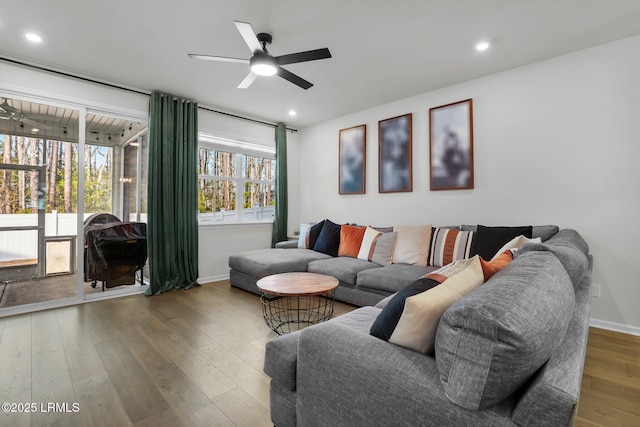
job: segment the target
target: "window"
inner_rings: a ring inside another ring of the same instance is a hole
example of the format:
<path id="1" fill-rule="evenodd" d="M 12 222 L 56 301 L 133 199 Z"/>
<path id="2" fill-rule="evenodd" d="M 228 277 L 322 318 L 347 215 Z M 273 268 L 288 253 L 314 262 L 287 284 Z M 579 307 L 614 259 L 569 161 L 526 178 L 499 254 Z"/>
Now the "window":
<path id="1" fill-rule="evenodd" d="M 275 197 L 275 169 L 274 148 L 270 147 L 212 137 L 200 136 L 198 175 L 200 221 L 249 221 L 272 220 L 274 215 Z"/>

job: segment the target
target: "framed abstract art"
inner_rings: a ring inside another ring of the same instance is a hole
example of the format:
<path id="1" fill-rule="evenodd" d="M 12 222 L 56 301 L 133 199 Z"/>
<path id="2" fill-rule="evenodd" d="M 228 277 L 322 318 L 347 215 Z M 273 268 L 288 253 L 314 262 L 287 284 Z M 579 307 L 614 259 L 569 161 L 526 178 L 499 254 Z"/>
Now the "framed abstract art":
<path id="1" fill-rule="evenodd" d="M 339 130 L 339 194 L 364 194 L 366 191 L 366 125 L 361 125 L 350 128 Z"/>
<path id="2" fill-rule="evenodd" d="M 430 187 L 431 191 L 440 190 L 474 189 L 473 133 L 472 110 L 472 99 L 465 100 L 441 106 L 430 109 Z"/>
<path id="3" fill-rule="evenodd" d="M 404 192 L 412 192 L 412 113 L 379 121 L 379 193 Z"/>

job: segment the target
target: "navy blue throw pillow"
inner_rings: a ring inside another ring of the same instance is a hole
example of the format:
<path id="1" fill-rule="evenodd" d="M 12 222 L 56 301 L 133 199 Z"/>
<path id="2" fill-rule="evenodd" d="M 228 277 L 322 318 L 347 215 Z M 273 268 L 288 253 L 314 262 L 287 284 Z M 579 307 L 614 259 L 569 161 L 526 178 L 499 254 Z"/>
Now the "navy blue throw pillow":
<path id="1" fill-rule="evenodd" d="M 336 224 L 327 219 L 326 219 L 323 224 L 322 228 L 313 248 L 315 251 L 327 254 L 328 255 L 336 257 L 338 256 L 338 250 L 340 242 L 340 237 L 341 225 Z"/>
<path id="2" fill-rule="evenodd" d="M 440 283 L 432 279 L 422 278 L 408 285 L 397 293 L 387 304 L 383 310 L 378 316 L 371 327 L 370 334 L 382 340 L 388 341 L 393 333 L 403 313 L 406 299 L 426 291 L 438 285 Z"/>
<path id="3" fill-rule="evenodd" d="M 326 220 L 324 220 L 314 225 L 310 228 L 309 235 L 309 248 L 313 249 L 320 233 Z"/>

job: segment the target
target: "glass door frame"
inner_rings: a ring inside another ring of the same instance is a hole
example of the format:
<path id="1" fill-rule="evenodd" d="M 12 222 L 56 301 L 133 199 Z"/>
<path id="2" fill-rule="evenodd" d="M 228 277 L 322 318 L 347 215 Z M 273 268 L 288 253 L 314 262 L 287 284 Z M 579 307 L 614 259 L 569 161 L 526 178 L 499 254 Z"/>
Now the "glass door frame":
<path id="1" fill-rule="evenodd" d="M 83 250 L 84 246 L 83 220 L 84 216 L 84 174 L 78 173 L 78 189 L 77 194 L 78 198 L 76 232 L 76 272 L 77 276 L 76 285 L 76 293 L 74 297 L 62 298 L 58 299 L 15 306 L 0 308 L 0 317 L 66 306 L 81 303 L 85 300 L 84 293 L 84 284 L 83 280 L 84 274 Z M 24 101 L 78 111 L 78 167 L 80 171 L 84 166 L 84 151 L 86 135 L 86 107 L 73 103 L 65 102 L 49 96 L 35 96 L 21 91 L 7 90 L 0 88 L 0 97 Z M 42 232 L 45 234 L 44 217 L 42 214 Z M 39 249 L 39 256 L 45 256 L 44 251 Z M 45 169 L 45 164 L 38 167 Z M 40 214 L 38 219 L 40 227 Z M 46 192 L 44 196 L 46 202 Z M 44 246 L 44 237 L 42 241 Z"/>
<path id="2" fill-rule="evenodd" d="M 45 175 L 46 166 L 42 165 L 38 166 L 0 163 L 0 171 L 5 170 L 31 172 L 35 171 L 38 172 L 38 196 L 36 200 L 37 206 L 37 225 L 29 226 L 0 227 L 0 232 L 23 231 L 30 231 L 37 230 L 37 263 L 28 265 L 2 268 L 6 273 L 2 278 L 6 280 L 13 280 L 26 277 L 35 278 L 39 278 L 44 276 L 45 270 L 44 266 L 45 260 L 45 208 L 46 199 L 45 197 L 46 191 L 41 190 L 46 186 Z"/>

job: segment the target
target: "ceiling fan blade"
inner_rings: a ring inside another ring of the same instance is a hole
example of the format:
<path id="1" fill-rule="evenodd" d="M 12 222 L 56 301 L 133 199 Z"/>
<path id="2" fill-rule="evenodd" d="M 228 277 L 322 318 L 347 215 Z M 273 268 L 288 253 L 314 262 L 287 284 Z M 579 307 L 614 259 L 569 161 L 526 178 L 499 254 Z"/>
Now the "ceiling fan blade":
<path id="1" fill-rule="evenodd" d="M 0 105 L 0 109 L 1 109 L 7 113 L 13 113 L 18 112 L 18 109 L 9 105 L 6 98 L 5 100 L 3 97 L 2 102 Z"/>
<path id="2" fill-rule="evenodd" d="M 188 54 L 189 58 L 194 59 L 208 60 L 226 62 L 238 63 L 249 64 L 249 59 L 236 58 L 216 56 L 199 54 Z"/>
<path id="3" fill-rule="evenodd" d="M 248 88 L 255 80 L 258 76 L 258 75 L 250 71 L 246 77 L 243 80 L 237 87 L 237 88 L 242 89 Z"/>
<path id="4" fill-rule="evenodd" d="M 18 121 L 22 121 L 21 122 L 40 129 L 44 129 L 46 130 L 51 129 L 51 126 L 32 120 L 28 118 L 22 118 Z"/>
<path id="5" fill-rule="evenodd" d="M 279 56 L 275 58 L 279 65 L 284 65 L 303 62 L 316 60 L 323 59 L 331 58 L 332 56 L 328 48 L 322 48 L 324 49 L 319 49 L 296 53 Z"/>
<path id="6" fill-rule="evenodd" d="M 313 86 L 313 84 L 307 81 L 285 69 L 279 66 L 277 74 L 281 77 L 298 86 L 306 90 Z"/>
<path id="7" fill-rule="evenodd" d="M 263 50 L 261 45 L 251 25 L 248 23 L 238 21 L 234 21 L 237 28 L 252 53 Z"/>

